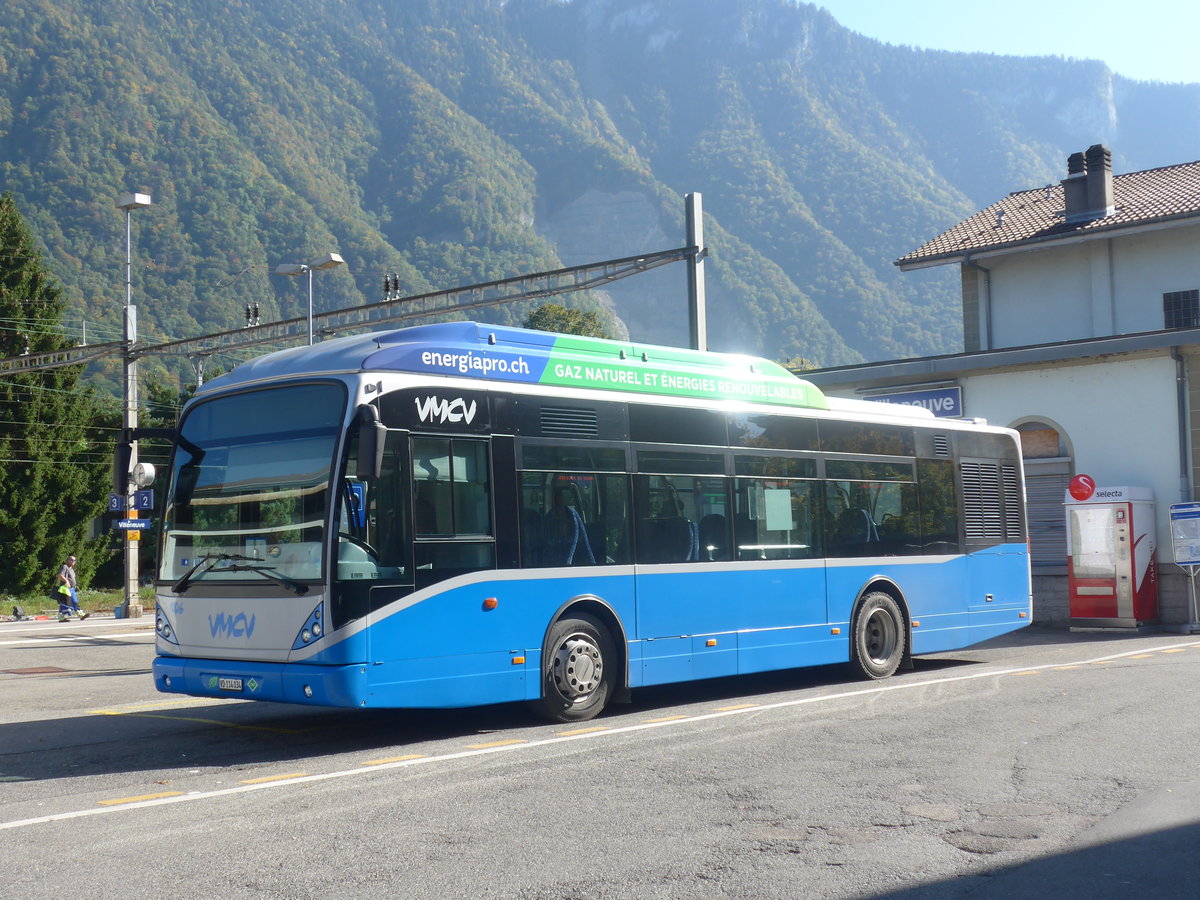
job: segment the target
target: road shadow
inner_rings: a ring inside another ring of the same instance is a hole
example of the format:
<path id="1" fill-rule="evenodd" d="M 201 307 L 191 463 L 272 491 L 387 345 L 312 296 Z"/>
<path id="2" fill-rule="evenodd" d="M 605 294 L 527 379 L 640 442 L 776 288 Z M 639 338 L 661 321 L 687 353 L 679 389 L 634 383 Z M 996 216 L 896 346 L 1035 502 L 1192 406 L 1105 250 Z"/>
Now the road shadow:
<path id="1" fill-rule="evenodd" d="M 93 776 L 125 772 L 279 764 L 316 755 L 361 754 L 394 756 L 415 745 L 483 738 L 496 732 L 519 733 L 538 740 L 573 726 L 539 720 L 523 702 L 459 709 L 379 709 L 353 710 L 301 707 L 270 702 L 163 695 L 161 700 L 91 711 L 82 715 L 5 724 L 5 739 L 0 751 L 0 781 L 32 781 Z M 630 703 L 612 703 L 596 722 L 619 727 L 667 712 L 691 714 L 731 701 L 767 705 L 794 699 L 798 692 L 860 687 L 870 683 L 853 677 L 845 664 L 744 675 L 633 690 Z M 935 661 L 917 660 L 915 669 L 894 675 L 897 681 L 979 663 L 941 658 Z M 141 669 L 115 669 L 43 675 L 69 684 L 72 680 L 141 674 Z"/>
<path id="2" fill-rule="evenodd" d="M 1127 900 L 1132 897 L 1154 898 L 1158 900 L 1193 900 L 1197 895 L 1197 884 L 1200 877 L 1200 824 L 1189 824 L 1076 848 L 1016 865 L 994 869 L 987 872 L 870 896 L 879 900 L 1039 900 Z"/>
<path id="3" fill-rule="evenodd" d="M 519 733 L 535 740 L 570 727 L 541 721 L 522 703 L 447 710 L 380 709 L 354 710 L 303 707 L 260 701 L 157 695 L 157 701 L 62 718 L 48 717 L 5 725 L 0 752 L 0 781 L 27 781 L 91 776 L 125 772 L 279 764 L 316 755 L 360 754 L 394 756 L 415 745 L 476 738 L 498 732 Z M 711 711 L 711 707 L 734 701 L 764 705 L 796 699 L 796 692 L 824 693 L 856 690 L 872 683 L 856 678 L 848 664 L 840 664 L 735 676 L 680 684 L 639 688 L 632 691 L 632 703 L 610 703 L 599 724 L 634 724 L 665 712 L 687 715 Z M 1005 664 L 1003 649 L 1051 644 L 1105 646 L 1129 641 L 1126 635 L 1073 633 L 1065 629 L 1035 626 L 964 650 L 916 658 L 912 669 L 898 671 L 892 680 L 901 682 Z M 146 674 L 150 670 L 130 667 L 119 669 L 84 669 L 30 677 L 63 679 L 65 692 L 72 681 Z"/>
<path id="4" fill-rule="evenodd" d="M 1119 645 L 1136 641 L 1171 636 L 1170 632 L 1155 627 L 1138 630 L 1084 631 L 1072 631 L 1067 624 L 1043 624 L 1035 623 L 1024 628 L 972 645 L 971 650 L 981 650 L 1044 646 Z M 1186 638 L 1192 636 L 1173 635 Z"/>

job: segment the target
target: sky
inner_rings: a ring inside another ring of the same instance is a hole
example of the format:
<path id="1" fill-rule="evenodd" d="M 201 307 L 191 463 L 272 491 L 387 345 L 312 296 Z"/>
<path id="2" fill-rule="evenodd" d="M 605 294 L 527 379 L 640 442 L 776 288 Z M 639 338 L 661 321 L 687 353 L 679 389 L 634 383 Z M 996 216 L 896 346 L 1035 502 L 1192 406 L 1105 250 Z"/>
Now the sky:
<path id="1" fill-rule="evenodd" d="M 1135 80 L 1200 83 L 1200 53 L 1196 52 L 1200 31 L 1200 4 L 1193 0 L 1075 0 L 997 0 L 986 5 L 975 0 L 807 0 L 829 11 L 838 22 L 851 30 L 887 43 L 933 49 L 1021 56 L 1055 55 L 1069 58 L 1102 60 L 1116 73 Z"/>

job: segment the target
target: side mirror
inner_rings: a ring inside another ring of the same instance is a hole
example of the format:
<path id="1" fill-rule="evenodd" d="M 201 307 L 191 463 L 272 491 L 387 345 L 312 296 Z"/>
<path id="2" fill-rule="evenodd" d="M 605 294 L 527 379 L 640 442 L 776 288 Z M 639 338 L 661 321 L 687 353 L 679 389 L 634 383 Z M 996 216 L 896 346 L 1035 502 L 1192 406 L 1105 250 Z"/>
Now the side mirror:
<path id="1" fill-rule="evenodd" d="M 189 505 L 198 483 L 201 472 L 198 461 L 192 460 L 180 467 L 174 487 L 174 504 L 178 507 L 184 507 Z"/>
<path id="2" fill-rule="evenodd" d="M 356 477 L 364 481 L 378 479 L 382 473 L 384 452 L 387 430 L 380 419 L 379 412 L 375 406 L 367 404 L 359 407 L 357 415 L 358 427 L 358 455 Z"/>

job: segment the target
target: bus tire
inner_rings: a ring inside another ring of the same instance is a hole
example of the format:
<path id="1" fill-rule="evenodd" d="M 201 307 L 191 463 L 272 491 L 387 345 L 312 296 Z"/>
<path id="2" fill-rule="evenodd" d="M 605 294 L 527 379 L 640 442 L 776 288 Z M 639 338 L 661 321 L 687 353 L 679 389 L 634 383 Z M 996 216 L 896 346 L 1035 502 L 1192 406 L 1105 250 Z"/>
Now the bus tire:
<path id="1" fill-rule="evenodd" d="M 603 710 L 613 689 L 617 656 L 614 643 L 606 627 L 596 619 L 584 612 L 559 619 L 550 631 L 542 666 L 542 697 L 529 704 L 539 716 L 557 722 L 576 722 L 591 719 Z"/>
<path id="2" fill-rule="evenodd" d="M 889 677 L 896 671 L 904 657 L 907 637 L 904 617 L 896 600 L 888 592 L 874 591 L 865 596 L 857 607 L 852 626 L 852 645 L 851 662 L 856 671 L 867 678 L 877 680 Z"/>

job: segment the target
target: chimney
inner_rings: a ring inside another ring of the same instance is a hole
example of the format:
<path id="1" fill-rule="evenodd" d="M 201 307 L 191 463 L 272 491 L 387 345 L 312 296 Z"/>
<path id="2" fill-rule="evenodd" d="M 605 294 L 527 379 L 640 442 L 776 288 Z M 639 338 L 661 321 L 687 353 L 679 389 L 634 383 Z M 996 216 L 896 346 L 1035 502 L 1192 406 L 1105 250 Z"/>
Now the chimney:
<path id="1" fill-rule="evenodd" d="M 1087 182 L 1087 201 L 1089 210 L 1093 211 L 1097 218 L 1112 215 L 1114 211 L 1113 198 L 1113 183 L 1111 159 L 1111 152 L 1101 144 L 1090 146 L 1086 152 Z"/>
<path id="2" fill-rule="evenodd" d="M 1068 156 L 1068 177 L 1062 181 L 1064 191 L 1065 215 L 1068 221 L 1079 218 L 1089 209 L 1087 199 L 1087 163 L 1084 153 L 1076 152 Z"/>
<path id="3" fill-rule="evenodd" d="M 1069 223 L 1076 223 L 1094 220 L 1110 215 L 1115 211 L 1113 201 L 1113 182 L 1110 151 L 1100 143 L 1088 148 L 1087 153 L 1072 153 L 1068 159 L 1068 176 L 1063 180 L 1065 220 Z"/>

